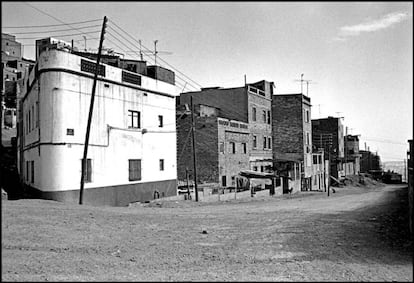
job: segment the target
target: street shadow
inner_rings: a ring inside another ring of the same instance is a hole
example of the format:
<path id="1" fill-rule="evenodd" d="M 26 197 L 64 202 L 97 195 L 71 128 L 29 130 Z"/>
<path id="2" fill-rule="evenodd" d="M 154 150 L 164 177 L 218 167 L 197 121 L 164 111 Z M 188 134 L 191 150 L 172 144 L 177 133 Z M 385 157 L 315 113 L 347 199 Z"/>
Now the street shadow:
<path id="1" fill-rule="evenodd" d="M 302 223 L 302 228 L 309 233 L 296 234 L 289 238 L 287 245 L 296 251 L 307 254 L 307 260 L 329 260 L 333 262 L 372 263 L 372 262 L 392 265 L 409 264 L 413 262 L 413 237 L 409 230 L 408 187 L 402 187 L 392 191 L 385 192 L 385 196 L 379 203 L 351 211 L 329 214 L 316 214 Z"/>

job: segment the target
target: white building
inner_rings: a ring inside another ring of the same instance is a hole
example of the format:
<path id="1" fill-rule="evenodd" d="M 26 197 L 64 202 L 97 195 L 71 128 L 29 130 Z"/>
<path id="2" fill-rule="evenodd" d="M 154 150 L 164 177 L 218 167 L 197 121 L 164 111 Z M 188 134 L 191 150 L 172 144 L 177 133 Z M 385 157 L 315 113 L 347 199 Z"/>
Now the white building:
<path id="1" fill-rule="evenodd" d="M 83 198 L 83 204 L 100 204 L 118 206 L 127 205 L 131 202 L 152 200 L 159 197 L 176 195 L 176 181 L 177 177 L 176 158 L 175 89 L 174 82 L 170 83 L 101 63 L 97 84 L 89 142 L 87 168 Z M 55 48 L 46 48 L 40 53 L 36 66 L 29 75 L 27 92 L 22 101 L 22 125 L 18 143 L 20 168 L 20 174 L 28 188 L 44 198 L 68 202 L 79 202 L 81 167 L 94 73 L 95 60 L 89 59 Z"/>

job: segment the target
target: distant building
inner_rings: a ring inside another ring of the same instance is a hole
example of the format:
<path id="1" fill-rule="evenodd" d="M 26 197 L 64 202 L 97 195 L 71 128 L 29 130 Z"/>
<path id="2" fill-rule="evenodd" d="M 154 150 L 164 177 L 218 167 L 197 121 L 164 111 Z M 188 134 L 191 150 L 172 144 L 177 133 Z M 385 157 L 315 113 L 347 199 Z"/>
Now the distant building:
<path id="1" fill-rule="evenodd" d="M 361 163 L 360 172 L 373 174 L 378 177 L 381 177 L 382 173 L 382 171 L 380 157 L 377 153 L 373 153 L 369 151 L 369 147 L 368 150 L 360 150 L 361 156 Z"/>
<path id="2" fill-rule="evenodd" d="M 264 80 L 251 84 L 246 84 L 245 86 L 234 88 L 221 88 L 217 87 L 211 88 L 204 88 L 199 91 L 182 93 L 177 100 L 177 105 L 190 105 L 191 96 L 193 99 L 193 104 L 197 106 L 202 105 L 212 107 L 217 109 L 218 117 L 248 124 L 249 133 L 248 140 L 249 169 L 255 171 L 272 172 L 272 149 L 271 114 L 271 101 L 273 93 L 273 83 Z"/>
<path id="3" fill-rule="evenodd" d="M 17 115 L 17 98 L 21 96 L 22 92 L 25 87 L 25 77 L 35 64 L 36 62 L 22 57 L 22 45 L 15 40 L 15 36 L 8 34 L 2 33 L 2 92 L 2 105 L 0 105 L 1 111 L 1 125 L 4 135 L 2 135 L 2 144 L 6 146 L 11 145 L 11 139 L 16 139 Z"/>
<path id="4" fill-rule="evenodd" d="M 312 142 L 315 149 L 319 148 L 323 148 L 325 153 L 325 158 L 329 159 L 330 167 L 330 175 L 336 178 L 340 177 L 345 175 L 343 167 L 344 157 L 344 138 L 343 125 L 340 118 L 329 116 L 328 118 L 316 119 L 312 120 Z"/>
<path id="5" fill-rule="evenodd" d="M 148 201 L 159 197 L 176 195 L 177 170 L 176 165 L 175 84 L 104 63 L 100 63 L 89 143 L 87 166 L 85 174 L 85 189 L 83 199 L 85 204 L 100 204 L 118 206 L 123 206 L 136 201 Z M 47 46 L 48 38 L 45 49 L 39 47 L 38 62 L 28 78 L 28 88 L 21 105 L 22 112 L 19 139 L 19 172 L 26 187 L 41 197 L 61 201 L 78 202 L 84 144 L 96 60 L 73 53 L 69 45 L 62 43 Z"/>
<path id="6" fill-rule="evenodd" d="M 326 191 L 329 187 L 329 160 L 326 160 L 324 156 L 325 154 L 322 148 L 317 152 L 313 152 L 312 155 L 312 183 L 311 190 Z"/>
<path id="7" fill-rule="evenodd" d="M 285 182 L 284 192 L 286 193 L 288 189 L 301 190 L 306 191 L 312 189 L 313 164 L 312 163 L 312 136 L 311 113 L 311 105 L 310 98 L 302 94 L 279 94 L 272 96 L 272 125 L 273 151 L 274 169 L 284 175 L 290 174 L 289 184 Z"/>
<path id="8" fill-rule="evenodd" d="M 344 138 L 345 154 L 344 152 L 345 158 L 344 167 L 345 175 L 357 175 L 360 171 L 360 163 L 361 155 L 359 152 L 359 136 L 357 135 L 346 135 Z"/>

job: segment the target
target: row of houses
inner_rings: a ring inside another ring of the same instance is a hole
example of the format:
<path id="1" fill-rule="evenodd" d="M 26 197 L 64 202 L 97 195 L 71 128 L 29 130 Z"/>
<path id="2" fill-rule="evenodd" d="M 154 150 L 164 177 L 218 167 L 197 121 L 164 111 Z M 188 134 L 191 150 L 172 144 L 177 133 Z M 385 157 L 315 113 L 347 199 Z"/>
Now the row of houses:
<path id="1" fill-rule="evenodd" d="M 236 189 L 242 176 L 248 176 L 252 186 L 270 188 L 272 193 L 283 193 L 314 190 L 327 191 L 332 180 L 360 172 L 359 139 L 357 135 L 344 135 L 342 120 L 338 116 L 311 120 L 311 99 L 302 93 L 290 94 L 275 94 L 275 83 L 264 80 L 232 88 L 209 87 L 193 92 L 178 93 L 175 84 L 175 73 L 160 66 L 148 65 L 145 61 L 124 59 L 113 53 L 107 53 L 102 56 L 99 70 L 89 143 L 89 151 L 84 178 L 85 182 L 84 203 L 113 205 L 117 206 L 139 201 L 143 202 L 157 198 L 177 195 L 177 185 L 194 178 L 194 152 L 197 157 L 197 185 L 207 187 Z M 68 43 L 51 38 L 36 40 L 36 62 L 24 75 L 21 89 L 17 98 L 17 165 L 20 177 L 26 188 L 42 198 L 71 202 L 78 202 L 83 149 L 97 54 L 78 51 Z M 193 132 L 195 143 L 193 152 L 192 137 Z M 270 178 L 254 178 L 266 175 Z"/>

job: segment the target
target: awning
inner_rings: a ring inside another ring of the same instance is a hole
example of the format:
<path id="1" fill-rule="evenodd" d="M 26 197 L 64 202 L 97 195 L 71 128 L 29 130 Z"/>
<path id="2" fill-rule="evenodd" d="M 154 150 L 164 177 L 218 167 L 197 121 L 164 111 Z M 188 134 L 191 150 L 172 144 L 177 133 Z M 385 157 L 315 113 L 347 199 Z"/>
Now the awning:
<path id="1" fill-rule="evenodd" d="M 249 170 L 244 170 L 240 172 L 239 175 L 242 176 L 249 178 L 266 179 L 278 178 L 281 177 L 273 173 L 267 173 L 255 171 Z"/>

